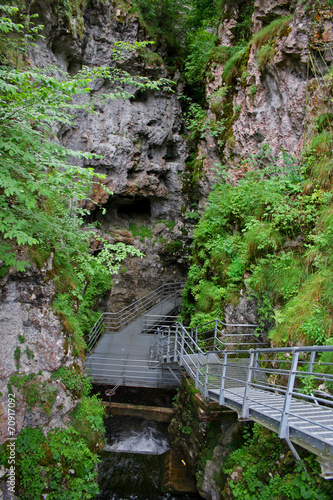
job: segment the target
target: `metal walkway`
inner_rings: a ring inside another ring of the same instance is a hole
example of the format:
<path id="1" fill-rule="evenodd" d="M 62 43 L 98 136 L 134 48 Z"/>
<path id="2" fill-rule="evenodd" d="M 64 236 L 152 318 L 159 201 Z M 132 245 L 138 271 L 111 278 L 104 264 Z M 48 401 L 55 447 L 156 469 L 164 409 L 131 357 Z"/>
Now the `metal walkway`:
<path id="1" fill-rule="evenodd" d="M 183 374 L 177 362 L 165 364 L 158 359 L 156 345 L 161 325 L 165 328 L 175 328 L 176 317 L 170 315 L 181 305 L 181 294 L 184 284 L 179 282 L 172 284 L 165 284 L 117 313 L 103 313 L 91 331 L 88 341 L 88 348 L 90 352 L 85 363 L 86 369 L 90 373 L 93 383 L 101 383 L 111 385 L 115 385 L 121 377 L 125 377 L 123 385 L 139 387 L 172 388 L 180 385 Z M 221 350 L 225 346 L 251 346 L 255 343 L 262 345 L 260 340 L 253 332 L 257 325 L 228 325 L 216 320 L 193 330 L 192 335 L 198 342 L 203 335 L 212 337 L 213 346 L 218 345 Z"/>
<path id="2" fill-rule="evenodd" d="M 241 419 L 253 420 L 277 433 L 279 437 L 286 440 L 296 458 L 300 460 L 294 443 L 316 454 L 322 469 L 322 477 L 333 479 L 333 346 L 318 346 L 271 349 L 264 347 L 266 340 L 253 329 L 258 325 L 228 325 L 216 320 L 189 331 L 170 314 L 179 305 L 183 283 L 164 285 L 118 313 L 106 313 L 102 315 L 92 330 L 89 339 L 90 353 L 86 360 L 86 369 L 91 372 L 92 382 L 113 385 L 123 378 L 123 385 L 131 386 L 164 388 L 179 386 L 182 374 L 180 369 L 185 369 L 205 399 L 210 399 L 236 411 Z M 248 349 L 254 345 L 261 347 L 256 349 Z"/>
<path id="3" fill-rule="evenodd" d="M 90 353 L 86 359 L 85 366 L 92 379 L 92 383 L 114 385 L 124 376 L 123 386 L 173 388 L 180 385 L 182 374 L 176 363 L 173 370 L 170 366 L 162 365 L 156 360 L 152 359 L 151 352 L 151 345 L 155 342 L 157 335 L 154 330 L 155 326 L 162 321 L 166 324 L 169 320 L 169 316 L 181 303 L 180 295 L 183 288 L 183 283 L 177 283 L 164 285 L 121 311 L 117 313 L 104 313 L 100 318 L 92 330 L 89 340 Z M 177 318 L 171 318 L 172 322 Z"/>
<path id="4" fill-rule="evenodd" d="M 192 332 L 189 332 L 179 323 L 176 327 L 167 327 L 160 329 L 159 337 L 156 343 L 157 356 L 162 363 L 176 362 L 185 369 L 204 398 L 213 400 L 236 411 L 241 419 L 253 420 L 275 432 L 288 443 L 297 459 L 300 460 L 294 443 L 316 454 L 322 469 L 322 476 L 328 479 L 333 479 L 333 394 L 333 346 L 318 346 L 270 349 L 230 350 L 219 350 L 215 339 L 208 339 L 205 343 L 197 341 Z"/>

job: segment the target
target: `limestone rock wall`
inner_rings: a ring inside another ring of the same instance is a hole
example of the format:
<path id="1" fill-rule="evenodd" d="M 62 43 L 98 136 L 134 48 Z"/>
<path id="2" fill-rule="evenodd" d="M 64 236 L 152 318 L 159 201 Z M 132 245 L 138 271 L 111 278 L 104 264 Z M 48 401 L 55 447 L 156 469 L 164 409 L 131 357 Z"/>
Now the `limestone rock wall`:
<path id="1" fill-rule="evenodd" d="M 316 79 L 321 79 L 332 62 L 333 33 L 332 6 L 311 2 L 300 3 L 293 0 L 254 0 L 253 5 L 253 13 L 249 23 L 254 41 L 249 45 L 245 54 L 234 67 L 232 77 L 224 75 L 225 62 L 213 61 L 210 68 L 210 74 L 206 84 L 206 94 L 208 98 L 213 95 L 209 105 L 208 118 L 214 126 L 223 119 L 227 120 L 229 131 L 216 139 L 208 136 L 199 146 L 199 157 L 203 158 L 204 170 L 205 175 L 202 180 L 201 190 L 205 197 L 212 182 L 213 165 L 218 161 L 227 167 L 231 183 L 235 182 L 242 177 L 249 166 L 241 162 L 251 155 L 257 155 L 263 144 L 269 145 L 274 156 L 282 150 L 297 157 L 300 153 L 306 138 L 306 128 L 316 96 L 313 90 L 316 86 Z M 226 2 L 218 32 L 220 46 L 230 47 L 240 43 L 236 36 L 236 29 L 241 19 L 242 12 L 250 3 L 240 0 L 236 2 Z M 279 34 L 263 41 L 258 34 L 272 22 L 290 16 L 289 21 Z M 225 96 L 217 99 L 219 111 L 214 110 L 214 92 L 228 89 Z M 263 55 L 262 47 L 266 49 L 266 59 Z"/>
<path id="2" fill-rule="evenodd" d="M 191 233 L 191 225 L 180 220 L 183 202 L 181 177 L 184 170 L 187 151 L 182 113 L 176 92 L 164 90 L 134 92 L 132 99 L 102 100 L 102 94 L 111 95 L 115 89 L 107 82 L 101 79 L 94 83 L 89 99 L 94 107 L 93 114 L 76 109 L 72 124 L 55 131 L 59 142 L 70 148 L 99 154 L 102 158 L 81 163 L 105 175 L 104 187 L 92 191 L 92 201 L 85 206 L 92 209 L 90 219 L 98 222 L 100 234 L 111 242 L 121 241 L 135 246 L 145 253 L 145 258 L 128 259 L 114 282 L 111 295 L 103 305 L 110 310 L 117 310 L 167 281 L 179 281 L 185 278 L 186 261 Z M 18 372 L 22 381 L 26 377 L 21 390 L 17 390 L 17 410 L 16 415 L 17 433 L 26 425 L 42 425 L 45 429 L 66 425 L 66 418 L 77 402 L 73 394 L 69 394 L 62 382 L 51 376 L 61 366 L 73 367 L 79 372 L 83 369 L 83 360 L 72 354 L 70 342 L 59 317 L 51 309 L 55 292 L 52 280 L 52 258 L 42 269 L 32 266 L 24 273 L 10 272 L 0 283 L 0 352 L 1 372 L 0 437 L 2 442 L 8 438 L 7 425 L 8 408 L 7 404 L 8 384 Z M 144 38 L 137 17 L 128 15 L 127 7 L 116 2 L 89 1 L 81 19 L 83 24 L 79 30 L 79 19 L 69 20 L 59 15 L 59 4 L 55 1 L 34 0 L 30 5 L 30 14 L 38 14 L 38 23 L 44 25 L 43 36 L 29 54 L 30 64 L 40 67 L 54 66 L 55 70 L 75 75 L 83 66 L 115 66 L 112 57 L 116 41 L 135 42 Z M 170 75 L 162 63 L 163 52 L 151 60 L 131 54 L 119 66 L 133 75 L 147 76 L 153 79 L 171 77 L 179 87 L 179 75 Z M 38 386 L 45 401 L 30 402 L 26 388 L 33 388 Z M 124 90 L 133 91 L 128 85 Z M 106 186 L 112 193 L 106 193 Z M 107 213 L 102 215 L 102 207 Z"/>
<path id="3" fill-rule="evenodd" d="M 49 276 L 49 272 L 52 268 L 52 256 L 41 270 L 33 267 L 29 268 L 25 273 L 10 272 L 6 277 L 1 280 L 0 297 L 0 375 L 0 390 L 2 395 L 0 405 L 0 444 L 8 439 L 8 393 L 10 386 L 16 397 L 15 418 L 17 434 L 23 427 L 41 425 L 46 429 L 63 426 L 67 416 L 75 406 L 77 401 L 66 389 L 61 380 L 51 379 L 52 374 L 62 366 L 72 366 L 74 362 L 83 370 L 83 361 L 73 356 L 70 343 L 59 318 L 53 312 L 51 305 L 54 294 L 54 289 L 52 281 Z M 25 376 L 24 387 L 31 390 L 29 399 L 24 389 L 18 387 L 13 378 L 18 372 L 21 382 Z M 34 387 L 41 391 L 41 398 L 38 398 Z"/>
<path id="4" fill-rule="evenodd" d="M 185 278 L 186 257 L 191 239 L 192 225 L 182 218 L 185 205 L 182 192 L 182 176 L 188 154 L 183 116 L 177 93 L 183 87 L 179 82 L 179 74 L 169 74 L 162 62 L 163 52 L 161 48 L 153 65 L 148 58 L 130 54 L 117 66 L 133 75 L 145 76 L 152 79 L 167 78 L 175 82 L 174 91 L 159 90 L 141 91 L 125 85 L 125 91 L 134 91 L 133 98 L 127 99 L 103 100 L 102 95 L 111 95 L 115 88 L 102 78 L 94 83 L 90 97 L 95 112 L 76 111 L 72 125 L 62 127 L 58 133 L 58 140 L 67 147 L 101 155 L 100 159 L 83 161 L 84 166 L 92 168 L 105 175 L 104 186 L 93 190 L 91 200 L 85 204 L 91 210 L 89 221 L 98 221 L 101 235 L 111 242 L 121 241 L 138 247 L 145 255 L 145 259 L 128 259 L 123 267 L 127 272 L 121 272 L 115 279 L 112 295 L 105 305 L 109 310 L 117 310 L 167 281 L 181 281 Z M 33 3 L 31 11 L 38 13 L 40 22 L 45 26 L 44 38 L 31 53 L 32 62 L 39 66 L 54 65 L 74 75 L 83 65 L 114 67 L 113 52 L 116 42 L 133 42 L 143 40 L 145 36 L 136 17 L 128 15 L 125 7 L 115 2 L 105 2 L 89 1 L 84 14 L 84 36 L 75 36 L 65 22 L 61 23 L 51 8 L 38 0 Z M 172 227 L 160 226 L 166 221 L 173 221 Z M 149 45 L 149 51 L 157 50 Z M 144 233 L 147 228 L 148 238 Z"/>

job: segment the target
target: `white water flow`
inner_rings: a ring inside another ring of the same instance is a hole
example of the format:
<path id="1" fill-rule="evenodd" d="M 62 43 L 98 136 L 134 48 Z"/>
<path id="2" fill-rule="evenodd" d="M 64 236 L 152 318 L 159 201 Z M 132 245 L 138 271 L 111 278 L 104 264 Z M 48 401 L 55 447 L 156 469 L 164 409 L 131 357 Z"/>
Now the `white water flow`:
<path id="1" fill-rule="evenodd" d="M 111 418 L 111 435 L 108 440 L 110 442 L 105 447 L 103 451 L 152 455 L 161 455 L 170 449 L 166 426 L 157 422 L 141 419 L 127 419 L 126 426 L 120 424 L 124 423 L 124 419 L 121 423 Z"/>

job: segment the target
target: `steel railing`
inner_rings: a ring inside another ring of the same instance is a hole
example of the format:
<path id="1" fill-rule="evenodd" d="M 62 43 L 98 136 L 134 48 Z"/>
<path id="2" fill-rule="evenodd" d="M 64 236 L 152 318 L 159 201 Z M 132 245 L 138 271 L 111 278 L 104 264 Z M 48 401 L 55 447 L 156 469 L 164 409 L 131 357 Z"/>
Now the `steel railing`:
<path id="1" fill-rule="evenodd" d="M 176 322 L 180 322 L 180 317 L 178 316 L 163 315 L 159 315 L 143 314 L 142 329 L 141 334 L 158 334 L 162 329 L 170 327 L 168 326 L 173 326 Z"/>
<path id="2" fill-rule="evenodd" d="M 254 410 L 258 420 L 263 415 L 263 421 L 274 417 L 276 425 L 275 430 L 281 438 L 286 439 L 297 459 L 299 457 L 289 438 L 301 433 L 303 437 L 298 443 L 317 453 L 319 461 L 326 457 L 332 463 L 331 471 L 323 477 L 333 478 L 333 346 L 311 346 L 288 348 L 227 349 L 221 350 L 214 342 L 210 351 L 202 349 L 197 335 L 187 331 L 183 325 L 177 324 L 174 328 L 168 327 L 160 330 L 156 346 L 156 351 L 160 362 L 176 362 L 185 369 L 204 398 L 212 399 L 237 411 L 241 418 L 246 419 L 251 418 Z"/>
<path id="3" fill-rule="evenodd" d="M 175 283 L 167 283 L 154 290 L 123 309 L 115 313 L 109 312 L 102 313 L 90 332 L 88 338 L 87 347 L 89 353 L 93 349 L 102 334 L 106 332 L 108 333 L 117 332 L 123 329 L 123 328 L 142 316 L 148 311 L 158 304 L 161 303 L 161 314 L 163 314 L 163 306 L 162 302 L 168 299 L 176 299 L 181 293 L 184 287 L 184 282 L 177 282 Z"/>
<path id="4" fill-rule="evenodd" d="M 194 348 L 193 353 L 201 351 L 202 353 L 214 350 L 221 351 L 225 349 L 233 349 L 254 346 L 264 346 L 268 343 L 266 338 L 261 334 L 251 333 L 247 333 L 248 328 L 257 329 L 258 325 L 244 324 L 230 324 L 224 323 L 217 319 L 208 323 L 199 326 L 194 329 L 188 330 L 178 319 L 178 317 L 170 316 L 165 317 L 165 321 L 160 317 L 147 315 L 147 326 L 145 331 L 158 334 L 158 340 L 150 347 L 157 353 L 153 348 L 157 346 L 167 345 L 170 351 L 172 342 L 171 337 L 177 339 L 178 331 L 182 331 L 186 339 L 185 342 L 189 348 Z M 223 329 L 219 328 L 221 325 L 230 329 L 237 329 L 237 333 L 228 333 Z M 175 351 L 177 346 L 175 345 L 172 350 Z M 245 332 L 240 331 L 244 328 Z M 160 356 L 162 351 L 159 351 Z"/>
<path id="5" fill-rule="evenodd" d="M 198 340 L 206 340 L 210 338 L 220 339 L 223 343 L 226 349 L 231 348 L 248 348 L 257 345 L 268 346 L 268 341 L 266 336 L 258 332 L 259 325 L 255 324 L 235 324 L 225 323 L 217 319 L 191 329 L 190 334 L 198 343 Z M 206 336 L 212 333 L 212 337 L 208 337 Z"/>

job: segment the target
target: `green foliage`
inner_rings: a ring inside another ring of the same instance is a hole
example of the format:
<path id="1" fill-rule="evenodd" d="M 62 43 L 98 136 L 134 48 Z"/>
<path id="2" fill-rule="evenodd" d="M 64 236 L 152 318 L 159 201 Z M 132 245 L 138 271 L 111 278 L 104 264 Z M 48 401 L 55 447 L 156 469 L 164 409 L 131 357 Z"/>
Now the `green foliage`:
<path id="1" fill-rule="evenodd" d="M 222 76 L 223 82 L 227 85 L 231 85 L 233 78 L 237 77 L 242 71 L 243 67 L 247 61 L 249 53 L 249 50 L 251 45 L 245 42 L 246 43 L 242 42 L 232 47 L 228 48 L 228 59 L 224 67 Z"/>
<path id="2" fill-rule="evenodd" d="M 230 29 L 233 33 L 236 41 L 249 39 L 251 35 L 251 25 L 252 17 L 254 10 L 254 0 L 248 2 L 242 3 L 239 9 L 239 14 L 237 20 L 237 22 L 235 26 Z"/>
<path id="3" fill-rule="evenodd" d="M 63 19 L 72 33 L 82 38 L 84 34 L 84 16 L 83 18 L 84 11 L 87 5 L 87 0 L 61 0 L 60 2 L 56 2 L 55 6 L 55 10 L 58 16 Z"/>
<path id="4" fill-rule="evenodd" d="M 20 434 L 16 441 L 17 460 L 16 468 L 19 485 L 20 496 L 21 500 L 36 500 L 42 498 L 42 494 L 46 493 L 49 500 L 75 500 L 95 498 L 98 493 L 98 487 L 96 481 L 97 472 L 94 465 L 98 460 L 97 456 L 90 451 L 86 443 L 73 428 L 67 429 L 54 429 L 45 437 L 41 429 L 25 427 Z"/>
<path id="5" fill-rule="evenodd" d="M 214 92 L 209 98 L 211 110 L 216 114 L 221 113 L 222 110 L 223 100 L 227 95 L 230 90 L 229 86 L 225 85 Z"/>
<path id="6" fill-rule="evenodd" d="M 181 432 L 184 434 L 188 434 L 189 436 L 192 432 L 192 431 L 191 427 L 187 426 L 183 426 L 181 428 Z"/>
<path id="7" fill-rule="evenodd" d="M 332 130 L 323 130 L 326 124 L 330 129 L 330 122 L 327 122 L 326 115 L 322 116 L 322 121 L 317 122 L 315 126 L 322 130 L 313 136 L 306 153 L 306 159 L 310 177 L 316 181 L 321 188 L 326 189 L 330 189 L 332 182 L 332 169 L 333 165 L 332 150 Z"/>
<path id="8" fill-rule="evenodd" d="M 134 0 L 133 3 L 134 9 L 138 10 L 141 15 L 150 36 L 157 40 L 159 38 L 166 39 L 167 43 L 172 46 L 177 46 L 177 36 L 181 27 L 176 21 L 180 21 L 181 25 L 185 14 L 184 7 L 185 2 L 181 0 L 172 1 L 170 0 L 163 0 L 159 1 L 155 0 Z"/>
<path id="9" fill-rule="evenodd" d="M 174 228 L 176 224 L 176 221 L 174 220 L 160 220 L 154 225 L 161 223 L 165 225 L 168 229 L 172 231 Z"/>
<path id="10" fill-rule="evenodd" d="M 256 49 L 258 49 L 280 37 L 285 36 L 288 32 L 290 24 L 293 18 L 293 14 L 288 16 L 281 17 L 274 20 L 268 25 L 254 35 L 253 40 L 254 45 Z"/>
<path id="11" fill-rule="evenodd" d="M 259 500 L 268 500 L 280 498 L 293 500 L 306 498 L 310 499 L 327 500 L 331 498 L 333 493 L 332 484 L 319 477 L 319 465 L 313 456 L 301 451 L 303 460 L 308 472 L 304 471 L 300 465 L 296 463 L 291 453 L 283 442 L 273 433 L 254 423 L 253 436 L 247 431 L 243 446 L 232 452 L 229 456 L 223 474 L 226 479 L 226 484 L 224 492 L 229 498 Z M 237 467 L 237 480 L 231 479 L 231 475 Z"/>
<path id="12" fill-rule="evenodd" d="M 51 379 L 60 379 L 65 386 L 68 391 L 75 397 L 88 396 L 91 391 L 92 387 L 90 380 L 85 376 L 82 375 L 80 369 L 74 366 L 68 367 L 64 366 L 52 373 Z"/>
<path id="13" fill-rule="evenodd" d="M 33 373 L 27 375 L 16 373 L 10 377 L 8 385 L 10 387 L 15 387 L 19 389 L 27 406 L 28 410 L 32 410 L 37 404 L 47 415 L 51 415 L 51 408 L 56 399 L 57 391 L 55 387 L 48 381 L 42 381 L 40 376 Z"/>
<path id="14" fill-rule="evenodd" d="M 20 364 L 21 352 L 21 348 L 18 346 L 17 346 L 14 351 L 13 355 L 16 365 L 17 368 L 19 368 Z"/>
<path id="15" fill-rule="evenodd" d="M 141 255 L 135 248 L 120 243 L 115 245 L 100 241 L 101 251 L 95 256 L 90 252 L 89 243 L 92 237 L 101 240 L 92 227 L 82 227 L 82 216 L 87 213 L 80 208 L 80 204 L 89 197 L 89 192 L 102 176 L 95 173 L 92 168 L 83 168 L 74 164 L 84 158 L 89 161 L 94 155 L 69 150 L 57 144 L 55 134 L 61 125 L 72 125 L 74 109 L 89 109 L 93 103 L 90 94 L 92 82 L 98 77 L 118 83 L 118 89 L 113 93 L 101 96 L 102 100 L 129 97 L 129 93 L 121 88 L 160 88 L 161 81 L 150 82 L 146 77 L 133 77 L 120 69 L 108 67 L 89 69 L 83 68 L 74 78 L 53 68 L 38 69 L 24 66 L 23 61 L 24 50 L 38 33 L 39 28 L 33 28 L 23 17 L 20 23 L 12 21 L 10 16 L 20 17 L 17 9 L 2 5 L 0 23 L 0 101 L 1 105 L 0 144 L 1 164 L 0 175 L 0 273 L 4 276 L 12 265 L 20 271 L 24 271 L 29 262 L 20 256 L 27 255 L 41 267 L 51 257 L 54 268 L 49 273 L 54 282 L 57 293 L 53 306 L 62 319 L 64 327 L 71 336 L 74 354 L 79 355 L 85 348 L 83 336 L 92 327 L 99 313 L 94 309 L 96 301 L 111 286 L 111 275 L 118 272 L 122 261 L 128 255 Z M 114 52 L 116 60 L 126 51 L 140 50 L 147 44 L 138 42 L 133 45 L 129 44 L 117 45 Z M 75 15 L 81 9 L 83 2 L 65 2 L 63 6 Z M 20 358 L 20 352 L 18 347 L 14 354 L 18 366 Z M 8 32 L 12 43 L 8 51 Z M 81 104 L 73 103 L 77 95 Z M 31 358 L 31 351 L 26 351 L 27 356 Z"/>
<path id="16" fill-rule="evenodd" d="M 183 246 L 182 242 L 178 241 L 169 241 L 163 245 L 163 253 L 173 256 L 178 255 L 182 255 L 184 252 Z"/>
<path id="17" fill-rule="evenodd" d="M 149 35 L 154 39 L 156 43 L 162 43 L 169 52 L 168 58 L 175 57 L 175 51 L 170 49 L 177 49 L 177 58 L 180 53 L 181 57 L 180 62 L 187 55 L 188 51 L 192 52 L 192 48 L 196 51 L 194 38 L 206 37 L 203 32 L 209 27 L 217 25 L 220 16 L 221 0 L 156 0 L 134 0 L 132 11 L 137 13 L 142 24 L 146 29 Z M 200 58 L 203 56 L 197 51 Z M 190 47 L 193 42 L 194 46 Z"/>
<path id="18" fill-rule="evenodd" d="M 67 261 L 75 261 L 76 257 L 87 251 L 91 231 L 81 231 L 81 221 L 78 215 L 83 213 L 77 203 L 88 197 L 88 192 L 101 176 L 93 172 L 92 168 L 84 168 L 72 164 L 68 159 L 91 159 L 94 155 L 66 149 L 53 141 L 54 128 L 64 124 L 68 125 L 72 123 L 72 116 L 68 108 L 85 109 L 92 105 L 88 98 L 83 99 L 84 105 L 73 104 L 73 97 L 80 94 L 84 96 L 90 93 L 92 80 L 99 78 L 115 81 L 120 85 L 134 85 L 140 88 L 157 88 L 161 82 L 150 82 L 145 77 L 135 78 L 122 71 L 105 67 L 91 70 L 84 68 L 73 78 L 58 71 L 59 78 L 54 77 L 52 67 L 39 70 L 34 68 L 22 69 L 5 66 L 0 66 L 0 83 L 1 101 L 0 150 L 2 159 L 0 177 L 0 204 L 2 216 L 0 218 L 0 258 L 5 265 L 16 266 L 18 270 L 24 270 L 27 264 L 18 258 L 19 252 L 14 250 L 15 245 L 19 250 L 24 247 L 50 249 L 66 256 Z M 25 28 L 20 24 L 14 24 L 3 16 L 0 20 L 0 31 L 10 31 L 23 36 Z M 128 93 L 118 89 L 116 92 L 104 98 L 129 97 Z"/>
<path id="19" fill-rule="evenodd" d="M 85 439 L 91 451 L 95 452 L 100 451 L 103 441 L 105 430 L 103 420 L 105 416 L 105 408 L 102 403 L 102 402 L 96 395 L 90 396 L 85 395 L 76 407 L 72 415 L 73 426 L 80 436 Z"/>
<path id="20" fill-rule="evenodd" d="M 216 37 L 213 33 L 209 32 L 204 28 L 201 28 L 194 33 L 189 40 L 189 49 L 190 53 L 187 58 L 185 63 L 186 77 L 191 84 L 202 80 L 205 75 L 207 64 L 213 52 L 215 45 Z"/>
<path id="21" fill-rule="evenodd" d="M 255 96 L 257 92 L 257 88 L 256 85 L 251 85 L 248 90 L 250 97 L 254 97 Z"/>
<path id="22" fill-rule="evenodd" d="M 272 60 L 275 54 L 275 52 L 274 48 L 270 44 L 266 44 L 261 47 L 257 53 L 256 56 L 257 61 L 259 69 L 261 70 L 266 64 Z"/>
<path id="23" fill-rule="evenodd" d="M 205 212 L 194 233 L 194 253 L 193 262 L 189 272 L 185 295 L 183 314 L 193 326 L 217 317 L 223 320 L 223 310 L 227 302 L 236 302 L 241 289 L 249 288 L 252 296 L 256 297 L 262 326 L 269 328 L 276 324 L 270 335 L 273 342 L 278 345 L 293 345 L 300 342 L 307 344 L 324 344 L 329 342 L 333 327 L 330 311 L 333 305 L 332 264 L 330 249 L 333 243 L 333 224 L 332 197 L 310 169 L 312 183 L 309 188 L 308 172 L 314 161 L 326 151 L 330 140 L 325 132 L 320 132 L 321 137 L 312 141 L 305 157 L 306 165 L 296 164 L 295 160 L 282 152 L 279 158 L 273 158 L 269 149 L 265 145 L 258 155 L 252 156 L 243 161 L 244 171 L 249 170 L 236 186 L 221 182 L 210 195 Z"/>
<path id="24" fill-rule="evenodd" d="M 144 225 L 138 225 L 130 221 L 129 226 L 129 230 L 131 231 L 132 235 L 134 238 L 138 236 L 140 237 L 140 241 L 143 242 L 146 237 L 150 240 L 151 240 L 153 236 L 152 228 L 148 226 Z"/>
<path id="25" fill-rule="evenodd" d="M 207 130 L 206 112 L 199 104 L 193 103 L 189 106 L 189 109 L 186 120 L 188 129 L 191 133 L 191 140 L 198 140 L 204 138 Z"/>
<path id="26" fill-rule="evenodd" d="M 32 350 L 30 350 L 28 346 L 27 346 L 25 350 L 24 351 L 29 361 L 30 360 L 34 358 L 34 354 Z"/>

